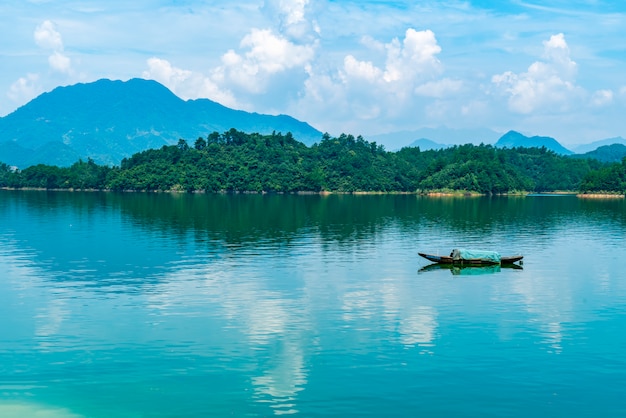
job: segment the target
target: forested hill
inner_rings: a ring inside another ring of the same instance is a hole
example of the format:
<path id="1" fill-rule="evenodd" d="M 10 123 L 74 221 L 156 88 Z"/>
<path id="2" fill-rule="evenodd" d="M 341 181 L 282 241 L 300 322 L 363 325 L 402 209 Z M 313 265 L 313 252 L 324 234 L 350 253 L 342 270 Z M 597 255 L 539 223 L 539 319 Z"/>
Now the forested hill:
<path id="1" fill-rule="evenodd" d="M 322 133 L 306 123 L 285 115 L 266 115 L 231 109 L 207 99 L 183 100 L 163 85 L 153 80 L 133 79 L 124 82 L 104 79 L 94 82 L 57 88 L 39 96 L 9 115 L 0 118 L 0 161 L 22 168 L 41 163 L 68 166 L 80 158 L 84 160 L 91 159 L 100 164 L 119 164 L 123 158 L 148 149 L 177 144 L 178 138 L 194 138 L 215 131 L 223 131 L 234 127 L 242 131 L 269 134 L 274 131 L 291 132 L 302 141 L 309 145 L 320 140 Z"/>
<path id="2" fill-rule="evenodd" d="M 0 187 L 20 187 L 163 191 L 168 190 L 218 192 L 317 192 L 324 191 L 347 192 L 368 191 L 377 192 L 464 191 L 484 193 L 503 193 L 519 191 L 540 192 L 562 190 L 579 190 L 583 182 L 589 190 L 595 190 L 594 181 L 600 181 L 605 172 L 618 173 L 618 181 L 610 186 L 617 191 L 626 191 L 626 163 L 610 165 L 591 159 L 575 159 L 559 155 L 545 148 L 498 148 L 488 145 L 463 145 L 440 150 L 422 151 L 418 148 L 408 147 L 396 152 L 388 152 L 381 146 L 350 135 L 331 137 L 326 133 L 320 142 L 309 147 L 295 140 L 291 134 L 274 133 L 270 135 L 248 134 L 232 129 L 222 134 L 215 132 L 207 137 L 190 142 L 181 139 L 178 144 L 141 152 L 123 160 L 119 167 L 100 166 L 91 160 L 78 162 L 68 168 L 40 165 L 14 172 L 4 163 L 0 168 Z"/>

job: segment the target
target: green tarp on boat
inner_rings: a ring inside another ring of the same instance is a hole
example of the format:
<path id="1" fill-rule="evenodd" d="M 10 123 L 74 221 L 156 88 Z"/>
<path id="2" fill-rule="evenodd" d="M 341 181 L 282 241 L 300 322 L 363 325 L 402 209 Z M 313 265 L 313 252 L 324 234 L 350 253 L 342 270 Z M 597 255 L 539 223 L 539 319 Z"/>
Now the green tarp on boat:
<path id="1" fill-rule="evenodd" d="M 452 253 L 452 258 L 455 260 L 466 260 L 477 259 L 486 261 L 491 262 L 496 264 L 501 262 L 501 257 L 499 253 L 494 251 L 477 250 L 459 249 L 455 249 Z"/>

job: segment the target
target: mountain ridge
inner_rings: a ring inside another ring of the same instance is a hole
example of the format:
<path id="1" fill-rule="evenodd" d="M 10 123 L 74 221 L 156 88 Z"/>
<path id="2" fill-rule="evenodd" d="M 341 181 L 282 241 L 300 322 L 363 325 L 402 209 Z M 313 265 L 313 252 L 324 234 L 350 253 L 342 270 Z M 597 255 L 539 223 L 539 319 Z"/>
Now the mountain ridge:
<path id="1" fill-rule="evenodd" d="M 537 147 L 539 148 L 544 147 L 561 155 L 571 155 L 575 153 L 560 144 L 557 140 L 551 137 L 537 136 L 528 137 L 514 130 L 510 130 L 501 137 L 495 144 L 496 147 L 505 147 L 509 148 L 520 147 Z"/>
<path id="2" fill-rule="evenodd" d="M 626 139 L 620 136 L 608 138 L 602 140 L 594 141 L 588 144 L 581 144 L 574 147 L 571 149 L 577 154 L 584 154 L 596 150 L 601 147 L 609 145 L 618 144 L 626 145 Z"/>
<path id="3" fill-rule="evenodd" d="M 435 127 L 436 128 L 427 127 L 414 130 L 406 130 L 374 135 L 364 135 L 369 142 L 374 141 L 385 146 L 389 150 L 400 149 L 406 146 L 411 147 L 417 141 L 425 139 L 434 143 L 438 148 L 469 143 L 473 143 L 477 144 L 481 143 L 490 144 L 494 143 L 502 134 L 493 130 L 486 128 L 470 128 L 464 129 L 449 128 L 445 126 Z"/>
<path id="4" fill-rule="evenodd" d="M 572 157 L 581 158 L 593 158 L 599 161 L 611 163 L 617 162 L 621 162 L 624 157 L 626 157 L 626 145 L 619 143 L 611 143 L 613 144 L 600 146 L 592 151 L 587 152 L 583 154 L 576 154 Z"/>
<path id="5" fill-rule="evenodd" d="M 266 115 L 231 109 L 208 99 L 184 100 L 178 97 L 163 85 L 153 80 L 133 79 L 126 81 L 102 79 L 91 83 L 81 83 L 69 86 L 58 87 L 39 96 L 10 114 L 0 119 L 0 161 L 21 167 L 41 163 L 60 165 L 69 165 L 76 161 L 76 157 L 85 159 L 90 158 L 101 164 L 118 164 L 122 159 L 149 148 L 157 148 L 175 143 L 182 138 L 190 142 L 216 131 L 223 132 L 233 128 L 249 132 L 270 133 L 274 131 L 286 133 L 291 132 L 294 137 L 307 145 L 321 139 L 322 133 L 306 123 L 286 115 Z M 66 145 L 65 156 L 47 156 L 39 151 L 45 146 L 50 148 L 53 143 Z"/>
<path id="6" fill-rule="evenodd" d="M 221 133 L 234 128 L 242 132 L 268 134 L 272 132 L 291 132 L 295 139 L 309 146 L 322 139 L 322 133 L 307 123 L 286 115 L 268 115 L 232 109 L 208 99 L 183 100 L 163 85 L 153 80 L 133 78 L 127 81 L 103 79 L 92 82 L 58 87 L 37 97 L 8 115 L 0 118 L 0 161 L 21 168 L 40 163 L 67 167 L 80 159 L 91 159 L 100 164 L 117 165 L 123 159 L 143 150 L 175 144 L 182 138 L 191 144 L 199 137 L 204 137 L 213 132 Z M 512 130 L 504 134 L 486 128 L 458 129 L 443 126 L 368 136 L 368 141 L 376 141 L 389 149 L 419 146 L 421 150 L 438 149 L 465 143 L 479 143 L 494 144 L 498 147 L 544 147 L 562 155 L 575 154 L 553 138 L 544 136 L 527 136 Z M 603 146 L 615 143 L 626 144 L 626 138 L 615 137 L 575 147 L 576 155 L 584 155 Z M 616 158 L 622 150 L 615 147 L 599 151 L 597 158 Z"/>

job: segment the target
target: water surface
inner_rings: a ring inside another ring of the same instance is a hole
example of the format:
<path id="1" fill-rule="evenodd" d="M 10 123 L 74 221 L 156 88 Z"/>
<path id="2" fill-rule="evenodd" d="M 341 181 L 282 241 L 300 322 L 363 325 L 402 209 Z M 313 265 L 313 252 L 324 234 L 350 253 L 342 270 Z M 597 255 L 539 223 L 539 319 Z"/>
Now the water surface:
<path id="1" fill-rule="evenodd" d="M 0 417 L 173 417 L 298 415 L 302 416 L 549 417 L 626 416 L 626 332 L 626 244 L 626 205 L 623 200 L 591 201 L 568 197 L 429 198 L 408 196 L 187 195 L 0 191 Z M 416 252 L 449 253 L 454 246 L 498 250 L 504 255 L 525 254 L 523 268 L 452 269 L 432 268 Z"/>

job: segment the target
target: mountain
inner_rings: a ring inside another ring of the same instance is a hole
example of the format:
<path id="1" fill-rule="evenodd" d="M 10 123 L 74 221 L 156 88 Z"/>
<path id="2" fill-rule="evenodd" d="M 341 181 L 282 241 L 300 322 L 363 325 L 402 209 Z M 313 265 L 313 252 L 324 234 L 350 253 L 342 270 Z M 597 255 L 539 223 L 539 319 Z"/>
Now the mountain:
<path id="1" fill-rule="evenodd" d="M 558 154 L 565 155 L 570 155 L 574 153 L 566 148 L 553 138 L 538 136 L 528 137 L 516 131 L 509 131 L 498 140 L 495 145 L 497 147 L 508 147 L 506 148 L 523 147 L 529 148 L 536 147 L 540 148 L 544 147 Z"/>
<path id="2" fill-rule="evenodd" d="M 619 137 L 613 137 L 615 138 L 610 138 L 602 140 L 591 142 L 593 143 L 579 145 L 572 150 L 578 154 L 584 154 L 597 149 L 603 146 L 615 144 L 619 144 L 626 145 L 626 139 Z"/>
<path id="3" fill-rule="evenodd" d="M 406 146 L 410 146 L 415 141 L 420 139 L 427 139 L 437 144 L 465 144 L 469 143 L 478 144 L 482 143 L 489 144 L 494 143 L 498 138 L 502 134 L 486 128 L 466 129 L 457 129 L 445 127 L 438 127 L 436 128 L 422 128 L 417 130 L 407 131 L 400 131 L 383 134 L 364 136 L 369 142 L 374 141 L 385 146 L 388 150 L 396 150 Z"/>
<path id="4" fill-rule="evenodd" d="M 408 145 L 408 147 L 419 147 L 421 151 L 433 150 L 437 150 L 447 148 L 451 145 L 446 145 L 435 142 L 425 138 L 421 138 Z"/>
<path id="5" fill-rule="evenodd" d="M 626 145 L 617 143 L 613 143 L 615 144 L 601 146 L 596 149 L 592 151 L 587 152 L 583 154 L 577 154 L 573 157 L 580 158 L 593 158 L 603 162 L 621 162 L 624 157 L 626 157 Z"/>
<path id="6" fill-rule="evenodd" d="M 232 128 L 251 133 L 269 134 L 274 131 L 284 133 L 291 132 L 294 138 L 309 145 L 320 140 L 323 134 L 306 123 L 285 115 L 272 116 L 230 109 L 208 99 L 183 101 L 164 86 L 153 80 L 133 79 L 125 82 L 103 79 L 95 82 L 55 88 L 52 92 L 42 94 L 14 112 L 0 119 L 0 161 L 22 168 L 39 163 L 67 166 L 79 160 L 90 158 L 101 164 L 118 164 L 124 158 L 143 150 L 177 143 L 183 137 L 191 146 L 198 137 L 205 137 L 215 131 L 222 133 Z"/>

